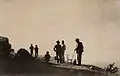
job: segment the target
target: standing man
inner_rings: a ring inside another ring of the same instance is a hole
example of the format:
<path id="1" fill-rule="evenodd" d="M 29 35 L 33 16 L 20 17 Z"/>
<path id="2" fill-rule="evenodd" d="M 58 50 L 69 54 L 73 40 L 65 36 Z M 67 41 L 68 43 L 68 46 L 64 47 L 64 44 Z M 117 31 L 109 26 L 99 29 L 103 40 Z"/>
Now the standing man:
<path id="1" fill-rule="evenodd" d="M 56 41 L 57 44 L 55 45 L 53 50 L 57 53 L 56 54 L 57 63 L 59 63 L 59 60 L 61 64 L 62 62 L 62 57 L 61 53 L 62 49 L 59 41 Z"/>
<path id="2" fill-rule="evenodd" d="M 62 62 L 65 63 L 65 59 L 64 55 L 66 48 L 66 46 L 63 39 L 62 42 Z"/>
<path id="3" fill-rule="evenodd" d="M 33 54 L 33 52 L 34 48 L 32 43 L 30 47 L 29 46 L 31 57 Z"/>
<path id="4" fill-rule="evenodd" d="M 35 45 L 35 59 L 38 55 L 38 51 L 39 49 L 37 45 Z"/>
<path id="5" fill-rule="evenodd" d="M 81 66 L 81 59 L 84 47 L 83 46 L 82 42 L 79 41 L 79 38 L 75 38 L 77 39 L 75 40 L 77 44 L 77 48 L 76 46 L 75 50 L 77 54 L 77 57 L 78 65 Z"/>

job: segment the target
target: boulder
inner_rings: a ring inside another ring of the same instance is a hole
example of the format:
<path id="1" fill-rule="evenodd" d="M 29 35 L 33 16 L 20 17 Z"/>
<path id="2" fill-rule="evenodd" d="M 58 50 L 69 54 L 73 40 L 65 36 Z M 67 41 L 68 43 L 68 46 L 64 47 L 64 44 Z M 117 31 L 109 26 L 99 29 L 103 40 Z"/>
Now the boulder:
<path id="1" fill-rule="evenodd" d="M 9 43 L 9 39 L 6 37 L 4 37 L 0 36 L 0 57 L 5 57 L 9 56 L 11 48 L 11 44 Z"/>

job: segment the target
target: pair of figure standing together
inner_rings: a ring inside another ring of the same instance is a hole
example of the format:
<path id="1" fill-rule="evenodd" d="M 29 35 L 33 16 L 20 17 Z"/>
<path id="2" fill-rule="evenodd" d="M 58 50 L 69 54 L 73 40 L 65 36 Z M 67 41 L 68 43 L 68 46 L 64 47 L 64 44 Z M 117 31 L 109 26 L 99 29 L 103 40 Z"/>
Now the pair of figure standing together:
<path id="1" fill-rule="evenodd" d="M 33 44 L 31 44 L 30 48 L 29 46 L 31 57 L 33 54 L 33 50 L 35 50 L 35 57 L 39 56 L 38 55 L 38 51 L 39 49 L 37 45 L 36 44 L 34 48 Z"/>
<path id="2" fill-rule="evenodd" d="M 60 45 L 60 41 L 56 41 L 57 44 L 54 46 L 54 50 L 56 53 L 56 57 L 57 63 L 61 62 L 59 63 L 65 63 L 65 59 L 64 54 L 66 49 L 66 45 L 64 44 L 64 40 L 62 40 L 62 45 Z"/>

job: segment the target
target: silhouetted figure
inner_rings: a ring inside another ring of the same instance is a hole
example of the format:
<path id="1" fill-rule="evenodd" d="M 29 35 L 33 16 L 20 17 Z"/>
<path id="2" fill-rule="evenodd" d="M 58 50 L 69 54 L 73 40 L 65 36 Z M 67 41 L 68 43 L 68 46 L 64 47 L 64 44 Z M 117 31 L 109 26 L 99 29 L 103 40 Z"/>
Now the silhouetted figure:
<path id="1" fill-rule="evenodd" d="M 62 62 L 65 63 L 65 59 L 64 55 L 66 48 L 66 46 L 63 39 L 62 41 L 62 53 L 61 51 L 62 57 Z"/>
<path id="2" fill-rule="evenodd" d="M 77 54 L 77 57 L 78 65 L 81 66 L 81 59 L 83 51 L 83 47 L 84 49 L 82 42 L 80 42 L 78 38 L 76 38 L 77 48 L 76 46 L 75 50 Z"/>
<path id="3" fill-rule="evenodd" d="M 74 59 L 73 64 L 74 65 L 76 65 L 76 59 Z"/>
<path id="4" fill-rule="evenodd" d="M 38 55 L 38 51 L 39 49 L 37 45 L 36 44 L 34 50 L 35 48 L 35 59 Z"/>
<path id="5" fill-rule="evenodd" d="M 32 43 L 30 47 L 29 46 L 31 57 L 33 54 L 34 47 Z"/>
<path id="6" fill-rule="evenodd" d="M 61 64 L 62 62 L 62 57 L 61 53 L 62 49 L 59 41 L 56 41 L 57 44 L 54 46 L 54 50 L 56 53 L 57 64 L 58 62 L 59 64 L 59 60 Z"/>
<path id="7" fill-rule="evenodd" d="M 49 51 L 47 51 L 44 57 L 45 61 L 48 62 L 50 61 L 50 57 L 51 57 L 49 53 Z"/>

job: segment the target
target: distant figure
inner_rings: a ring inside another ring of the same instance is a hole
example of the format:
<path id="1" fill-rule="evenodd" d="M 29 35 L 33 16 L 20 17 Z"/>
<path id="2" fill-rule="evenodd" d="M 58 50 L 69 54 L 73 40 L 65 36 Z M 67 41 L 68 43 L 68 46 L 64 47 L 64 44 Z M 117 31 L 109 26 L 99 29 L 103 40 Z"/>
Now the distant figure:
<path id="1" fill-rule="evenodd" d="M 50 57 L 51 57 L 49 53 L 49 51 L 47 51 L 44 57 L 45 61 L 48 62 L 50 61 Z"/>
<path id="2" fill-rule="evenodd" d="M 65 63 L 65 59 L 64 55 L 66 48 L 66 46 L 63 39 L 62 41 L 62 53 L 61 51 L 62 57 L 62 62 Z"/>
<path id="3" fill-rule="evenodd" d="M 35 59 L 38 55 L 38 51 L 39 49 L 37 45 L 36 44 L 34 50 L 35 48 Z"/>
<path id="4" fill-rule="evenodd" d="M 56 41 L 57 44 L 55 45 L 53 50 L 56 52 L 56 59 L 58 64 L 59 62 L 59 60 L 61 64 L 62 62 L 62 57 L 61 53 L 62 49 L 59 41 Z"/>
<path id="5" fill-rule="evenodd" d="M 78 38 L 76 38 L 77 48 L 76 46 L 75 50 L 77 54 L 77 57 L 78 65 L 81 66 L 81 59 L 83 51 L 83 47 L 84 49 L 82 42 L 80 42 Z"/>
<path id="6" fill-rule="evenodd" d="M 30 47 L 29 46 L 31 57 L 33 54 L 34 47 L 32 43 Z"/>
<path id="7" fill-rule="evenodd" d="M 73 64 L 74 65 L 76 65 L 76 59 L 74 59 Z"/>

